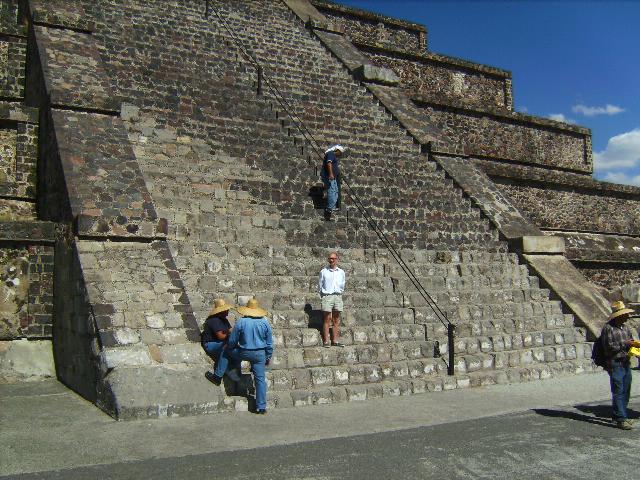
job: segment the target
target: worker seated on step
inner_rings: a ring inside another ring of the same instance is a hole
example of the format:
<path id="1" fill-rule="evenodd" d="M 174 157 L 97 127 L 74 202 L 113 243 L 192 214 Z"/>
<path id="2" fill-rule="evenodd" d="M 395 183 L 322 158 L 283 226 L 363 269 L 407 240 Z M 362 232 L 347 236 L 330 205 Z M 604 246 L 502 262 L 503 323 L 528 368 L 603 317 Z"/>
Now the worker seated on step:
<path id="1" fill-rule="evenodd" d="M 227 317 L 230 310 L 235 307 L 226 303 L 224 299 L 214 299 L 214 305 L 205 321 L 201 335 L 201 344 L 206 353 L 215 361 L 218 361 L 228 340 L 232 328 Z M 234 381 L 239 381 L 238 368 L 239 365 L 233 364 L 231 369 L 225 373 Z M 211 379 L 215 374 L 208 370 L 205 374 L 206 378 Z"/>
<path id="2" fill-rule="evenodd" d="M 239 362 L 243 360 L 250 362 L 255 384 L 256 406 L 256 413 L 265 414 L 267 410 L 266 398 L 267 394 L 266 373 L 266 367 L 270 364 L 273 353 L 273 336 L 271 327 L 266 317 L 269 313 L 260 307 L 257 300 L 253 298 L 246 305 L 235 309 L 243 316 L 237 320 L 229 337 L 227 345 L 219 359 L 216 365 L 215 374 L 211 380 L 214 384 L 219 385 L 226 370 L 228 362 Z"/>

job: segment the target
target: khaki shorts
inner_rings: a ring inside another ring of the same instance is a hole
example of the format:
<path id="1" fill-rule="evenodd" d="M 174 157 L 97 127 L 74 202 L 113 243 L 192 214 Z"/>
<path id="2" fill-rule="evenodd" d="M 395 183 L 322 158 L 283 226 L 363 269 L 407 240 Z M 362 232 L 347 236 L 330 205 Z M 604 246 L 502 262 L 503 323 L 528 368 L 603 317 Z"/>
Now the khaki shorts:
<path id="1" fill-rule="evenodd" d="M 323 312 L 329 312 L 334 311 L 343 312 L 343 302 L 341 294 L 328 294 L 326 295 L 322 295 L 321 300 L 321 308 Z"/>

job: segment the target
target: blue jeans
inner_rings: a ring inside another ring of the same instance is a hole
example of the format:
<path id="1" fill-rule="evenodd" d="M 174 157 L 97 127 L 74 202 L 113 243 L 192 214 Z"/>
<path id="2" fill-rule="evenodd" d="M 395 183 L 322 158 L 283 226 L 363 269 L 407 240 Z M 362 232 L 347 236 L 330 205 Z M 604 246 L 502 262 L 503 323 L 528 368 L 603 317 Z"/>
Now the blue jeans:
<path id="1" fill-rule="evenodd" d="M 337 177 L 330 181 L 327 176 L 323 174 L 322 178 L 324 185 L 327 190 L 327 201 L 326 210 L 331 211 L 335 210 L 336 208 L 339 196 L 339 189 Z"/>
<path id="2" fill-rule="evenodd" d="M 206 353 L 213 359 L 217 361 L 224 348 L 225 342 L 206 342 L 203 346 Z"/>
<path id="3" fill-rule="evenodd" d="M 613 411 L 612 416 L 614 421 L 622 421 L 627 419 L 627 406 L 629 401 L 632 378 L 632 374 L 629 362 L 616 362 L 612 362 L 612 367 L 609 373 L 610 377 L 610 383 L 612 395 L 612 405 Z"/>
<path id="4" fill-rule="evenodd" d="M 256 409 L 261 410 L 266 409 L 267 404 L 266 401 L 267 390 L 266 377 L 266 354 L 264 349 L 256 350 L 247 350 L 236 348 L 229 350 L 225 350 L 224 354 L 219 359 L 215 371 L 215 376 L 222 377 L 226 371 L 229 361 L 233 362 L 239 366 L 241 360 L 245 360 L 250 362 L 255 384 L 256 400 Z"/>

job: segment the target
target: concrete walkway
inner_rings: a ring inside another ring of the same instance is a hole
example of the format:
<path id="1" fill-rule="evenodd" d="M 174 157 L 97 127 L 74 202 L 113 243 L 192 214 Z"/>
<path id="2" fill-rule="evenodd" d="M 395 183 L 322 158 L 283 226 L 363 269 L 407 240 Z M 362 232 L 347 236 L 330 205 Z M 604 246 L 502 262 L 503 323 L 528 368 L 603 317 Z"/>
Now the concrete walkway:
<path id="1" fill-rule="evenodd" d="M 344 404 L 275 410 L 265 417 L 245 412 L 204 416 L 141 421 L 117 422 L 55 381 L 0 386 L 0 475 L 52 471 L 95 465 L 104 465 L 153 459 L 175 458 L 216 452 L 274 446 L 439 425 L 538 409 L 603 401 L 609 398 L 608 375 L 599 373 L 513 385 L 504 385 Z M 640 396 L 640 373 L 634 370 L 633 397 Z"/>

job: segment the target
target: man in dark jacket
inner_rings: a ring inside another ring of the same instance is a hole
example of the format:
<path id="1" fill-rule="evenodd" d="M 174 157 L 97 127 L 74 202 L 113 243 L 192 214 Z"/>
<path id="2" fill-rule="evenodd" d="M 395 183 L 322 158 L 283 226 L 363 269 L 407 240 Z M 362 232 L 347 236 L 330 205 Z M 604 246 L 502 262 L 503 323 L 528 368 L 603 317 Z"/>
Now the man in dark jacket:
<path id="1" fill-rule="evenodd" d="M 609 374 L 612 397 L 612 418 L 618 428 L 626 430 L 633 430 L 633 423 L 628 419 L 627 410 L 630 394 L 632 375 L 628 353 L 629 348 L 633 346 L 640 346 L 640 342 L 634 341 L 631 328 L 626 323 L 630 316 L 634 311 L 626 307 L 621 300 L 612 304 L 612 312 L 602 331 L 602 336 L 604 352 L 607 359 L 607 370 Z"/>
<path id="2" fill-rule="evenodd" d="M 224 299 L 215 299 L 214 304 L 203 326 L 203 330 L 201 336 L 201 344 L 206 353 L 215 361 L 218 361 L 228 340 L 229 335 L 232 329 L 227 317 L 230 309 L 234 307 L 226 303 Z M 229 377 L 234 381 L 238 381 L 239 377 L 234 364 L 233 368 L 226 372 Z M 209 371 L 204 374 L 209 380 L 214 374 Z"/>

